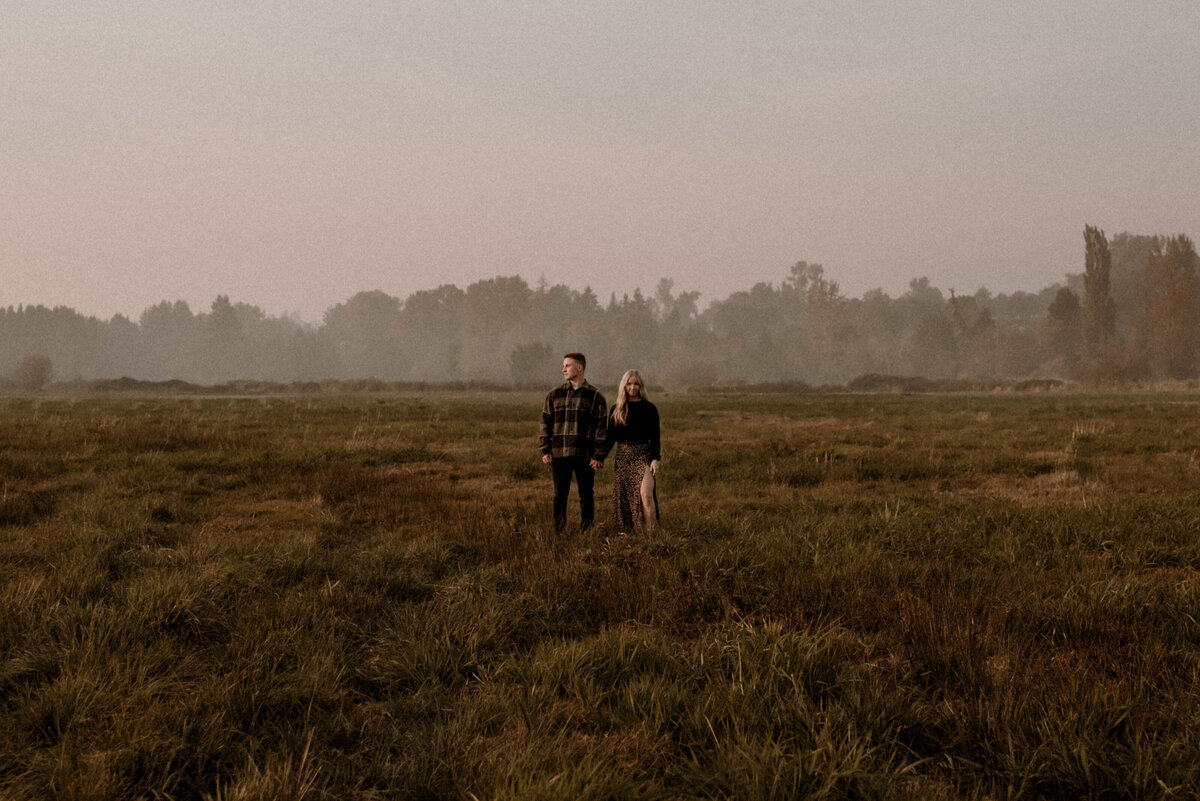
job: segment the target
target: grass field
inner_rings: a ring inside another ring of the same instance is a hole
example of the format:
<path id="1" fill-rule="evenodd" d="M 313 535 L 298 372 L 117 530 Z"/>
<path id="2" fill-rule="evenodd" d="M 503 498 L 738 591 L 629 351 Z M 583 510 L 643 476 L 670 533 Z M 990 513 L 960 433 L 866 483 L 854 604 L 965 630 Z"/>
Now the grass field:
<path id="1" fill-rule="evenodd" d="M 1186 395 L 656 395 L 664 421 L 663 524 L 648 536 L 611 530 L 608 468 L 597 483 L 598 526 L 586 534 L 552 535 L 549 472 L 536 458 L 537 394 L 412 394 L 255 397 L 6 396 L 0 406 L 0 798 L 424 799 L 1195 798 L 1200 781 L 1200 398 Z"/>

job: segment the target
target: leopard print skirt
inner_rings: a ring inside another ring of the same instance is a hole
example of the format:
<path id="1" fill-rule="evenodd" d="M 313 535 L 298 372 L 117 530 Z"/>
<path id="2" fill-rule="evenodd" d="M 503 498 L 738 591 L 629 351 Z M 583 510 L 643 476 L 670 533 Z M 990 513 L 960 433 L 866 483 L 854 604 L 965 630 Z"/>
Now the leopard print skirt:
<path id="1" fill-rule="evenodd" d="M 644 515 L 640 492 L 640 488 L 650 461 L 648 443 L 618 443 L 616 447 L 613 486 L 613 516 L 614 522 L 620 530 L 630 532 L 637 526 L 644 526 Z"/>

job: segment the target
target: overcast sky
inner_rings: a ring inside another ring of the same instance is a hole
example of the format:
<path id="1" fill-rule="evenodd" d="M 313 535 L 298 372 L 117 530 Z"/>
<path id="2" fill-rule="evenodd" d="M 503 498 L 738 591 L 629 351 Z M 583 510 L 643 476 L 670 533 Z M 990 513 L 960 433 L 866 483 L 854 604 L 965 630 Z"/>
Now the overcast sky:
<path id="1" fill-rule="evenodd" d="M 0 0 L 0 304 L 68 305 L 87 314 L 136 316 L 157 301 L 183 299 L 200 312 L 219 294 L 312 321 L 357 291 L 378 289 L 403 298 L 414 291 L 508 274 L 620 295 L 672 277 L 677 289 L 701 291 L 701 306 L 762 281 L 778 283 L 795 261 L 820 262 L 852 297 L 878 286 L 895 297 L 918 275 L 956 292 L 1038 290 L 1082 269 L 1084 224 L 1115 232 L 1200 234 L 1200 2 L 1174 2 L 845 2 L 402 2 Z"/>

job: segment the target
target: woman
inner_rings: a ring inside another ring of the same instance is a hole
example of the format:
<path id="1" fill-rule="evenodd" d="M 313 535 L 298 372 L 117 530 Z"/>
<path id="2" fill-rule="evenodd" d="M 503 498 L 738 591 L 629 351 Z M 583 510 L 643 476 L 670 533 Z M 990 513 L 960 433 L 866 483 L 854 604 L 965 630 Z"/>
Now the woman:
<path id="1" fill-rule="evenodd" d="M 616 442 L 613 488 L 614 519 L 621 531 L 632 531 L 636 522 L 641 524 L 650 531 L 658 519 L 656 491 L 656 476 L 660 462 L 660 421 L 657 409 L 646 397 L 644 384 L 637 370 L 629 370 L 622 376 L 615 403 L 610 414 L 608 437 L 610 444 Z"/>

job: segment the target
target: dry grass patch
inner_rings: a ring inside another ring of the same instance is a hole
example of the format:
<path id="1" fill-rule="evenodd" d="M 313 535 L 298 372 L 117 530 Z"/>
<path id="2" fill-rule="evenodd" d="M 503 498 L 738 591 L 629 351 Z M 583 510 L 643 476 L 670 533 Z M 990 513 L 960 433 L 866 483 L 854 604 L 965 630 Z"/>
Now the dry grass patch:
<path id="1" fill-rule="evenodd" d="M 0 399 L 0 500 L 0 680 L 0 797 L 113 798 L 879 798 L 1157 798 L 1200 785 L 1200 707 L 1197 703 L 1200 498 L 1193 489 L 1200 424 L 1190 399 L 1132 400 L 1115 396 L 655 396 L 664 419 L 663 523 L 651 533 L 617 534 L 609 520 L 610 469 L 597 476 L 597 526 L 586 534 L 553 534 L 550 473 L 538 461 L 534 436 L 542 395 L 423 394 L 250 399 Z"/>

